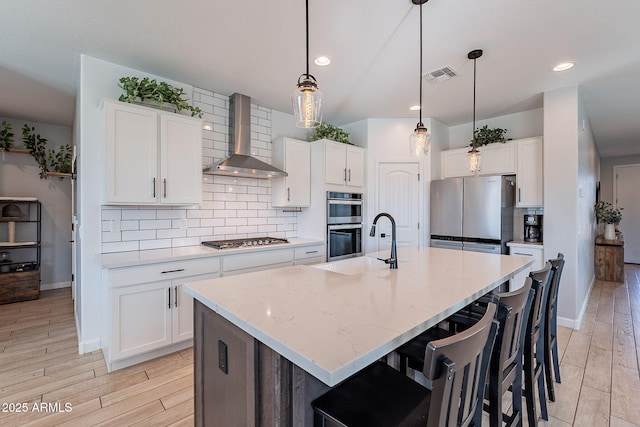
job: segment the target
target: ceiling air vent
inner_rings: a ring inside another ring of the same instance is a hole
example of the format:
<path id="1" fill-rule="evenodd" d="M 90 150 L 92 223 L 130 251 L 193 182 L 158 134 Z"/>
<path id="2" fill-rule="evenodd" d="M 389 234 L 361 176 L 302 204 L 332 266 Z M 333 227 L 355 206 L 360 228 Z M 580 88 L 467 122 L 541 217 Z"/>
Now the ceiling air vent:
<path id="1" fill-rule="evenodd" d="M 451 66 L 445 66 L 438 69 L 432 71 L 425 74 L 425 78 L 429 81 L 433 83 L 438 83 L 447 80 L 458 75 Z"/>

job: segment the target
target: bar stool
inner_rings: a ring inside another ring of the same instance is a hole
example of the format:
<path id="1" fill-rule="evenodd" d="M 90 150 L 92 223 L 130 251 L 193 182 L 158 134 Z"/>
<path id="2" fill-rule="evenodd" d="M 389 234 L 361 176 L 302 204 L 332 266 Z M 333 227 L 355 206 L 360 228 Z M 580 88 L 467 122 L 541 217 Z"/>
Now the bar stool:
<path id="1" fill-rule="evenodd" d="M 544 370 L 544 355 L 546 351 L 544 336 L 545 321 L 545 311 L 550 281 L 552 278 L 551 263 L 547 262 L 543 269 L 531 272 L 532 285 L 535 295 L 531 308 L 525 337 L 523 369 L 524 373 L 524 392 L 527 408 L 529 426 L 537 426 L 537 420 L 535 400 L 535 389 L 537 384 L 542 420 L 548 420 L 543 370 Z"/>
<path id="2" fill-rule="evenodd" d="M 550 401 L 555 401 L 555 393 L 551 369 L 553 368 L 555 376 L 555 382 L 561 383 L 557 341 L 557 300 L 560 281 L 565 261 L 563 253 L 558 253 L 557 258 L 548 260 L 552 264 L 553 277 L 550 285 L 546 308 L 545 319 L 545 343 L 546 347 L 544 364 L 547 389 Z"/>
<path id="3" fill-rule="evenodd" d="M 319 397 L 312 402 L 315 426 L 382 427 L 401 426 L 405 427 L 476 426 L 481 424 L 482 391 L 498 325 L 493 319 L 496 311 L 496 304 L 490 304 L 481 320 L 465 331 L 451 337 L 429 343 L 425 351 L 425 363 L 422 372 L 433 384 L 433 390 L 428 389 L 382 362 L 376 362 Z"/>
<path id="4" fill-rule="evenodd" d="M 489 378 L 485 391 L 485 398 L 489 401 L 483 408 L 489 415 L 491 426 L 501 426 L 504 420 L 508 426 L 522 425 L 522 370 L 523 350 L 530 307 L 534 297 L 534 292 L 531 288 L 532 279 L 527 277 L 523 287 L 511 292 L 492 295 L 499 301 L 496 316 L 499 326 L 489 368 Z M 433 328 L 400 348 L 398 352 L 401 357 L 401 368 L 403 357 L 407 360 L 407 365 L 413 369 L 422 369 L 424 349 L 426 345 L 421 343 L 431 334 L 435 333 L 436 336 L 454 333 L 437 328 Z M 457 328 L 466 329 L 479 320 L 478 313 L 485 298 L 484 296 L 479 303 L 460 311 L 448 319 Z M 511 415 L 506 415 L 502 408 L 502 397 L 511 387 L 512 393 L 512 404 L 513 410 Z M 422 344 L 422 352 L 419 348 Z"/>

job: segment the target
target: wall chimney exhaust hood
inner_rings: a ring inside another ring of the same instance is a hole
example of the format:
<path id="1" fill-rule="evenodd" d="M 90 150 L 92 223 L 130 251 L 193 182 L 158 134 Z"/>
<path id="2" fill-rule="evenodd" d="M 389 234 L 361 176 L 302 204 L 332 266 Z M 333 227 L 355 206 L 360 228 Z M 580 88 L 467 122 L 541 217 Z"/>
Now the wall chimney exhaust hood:
<path id="1" fill-rule="evenodd" d="M 204 174 L 231 176 L 238 177 L 244 177 L 266 179 L 274 177 L 280 177 L 287 176 L 287 173 L 273 166 L 259 160 L 251 156 L 251 131 L 250 106 L 251 102 L 250 97 L 235 92 L 230 98 L 229 103 L 230 110 L 229 123 L 230 134 L 229 145 L 229 157 L 221 162 L 210 166 L 203 170 Z"/>

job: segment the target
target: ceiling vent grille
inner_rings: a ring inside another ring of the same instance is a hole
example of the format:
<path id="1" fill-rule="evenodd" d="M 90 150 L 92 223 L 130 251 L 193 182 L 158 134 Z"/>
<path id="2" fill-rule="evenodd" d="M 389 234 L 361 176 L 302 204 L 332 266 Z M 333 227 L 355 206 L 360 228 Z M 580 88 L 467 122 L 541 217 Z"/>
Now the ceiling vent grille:
<path id="1" fill-rule="evenodd" d="M 424 76 L 427 80 L 433 83 L 437 83 L 445 81 L 453 77 L 456 77 L 457 75 L 456 71 L 450 66 L 445 66 L 427 73 Z"/>

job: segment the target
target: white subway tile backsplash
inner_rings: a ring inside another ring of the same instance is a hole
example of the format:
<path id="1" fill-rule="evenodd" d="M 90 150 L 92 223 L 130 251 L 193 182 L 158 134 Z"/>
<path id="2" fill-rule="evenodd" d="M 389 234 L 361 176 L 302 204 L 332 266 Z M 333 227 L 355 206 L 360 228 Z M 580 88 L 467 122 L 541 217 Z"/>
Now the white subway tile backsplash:
<path id="1" fill-rule="evenodd" d="M 273 209 L 271 205 L 271 181 L 249 178 L 204 175 L 203 180 L 203 201 L 200 206 L 190 207 L 155 206 L 102 206 L 102 253 L 198 245 L 203 240 L 213 240 L 263 236 L 267 234 L 274 237 L 296 237 L 297 219 L 295 214 Z M 191 100 L 204 112 L 203 120 L 214 129 L 203 131 L 203 166 L 207 167 L 229 157 L 229 97 L 199 88 L 194 88 Z M 271 163 L 271 109 L 252 103 L 251 108 L 251 124 L 252 152 L 262 161 Z M 112 221 L 120 221 L 120 231 L 114 232 Z"/>

